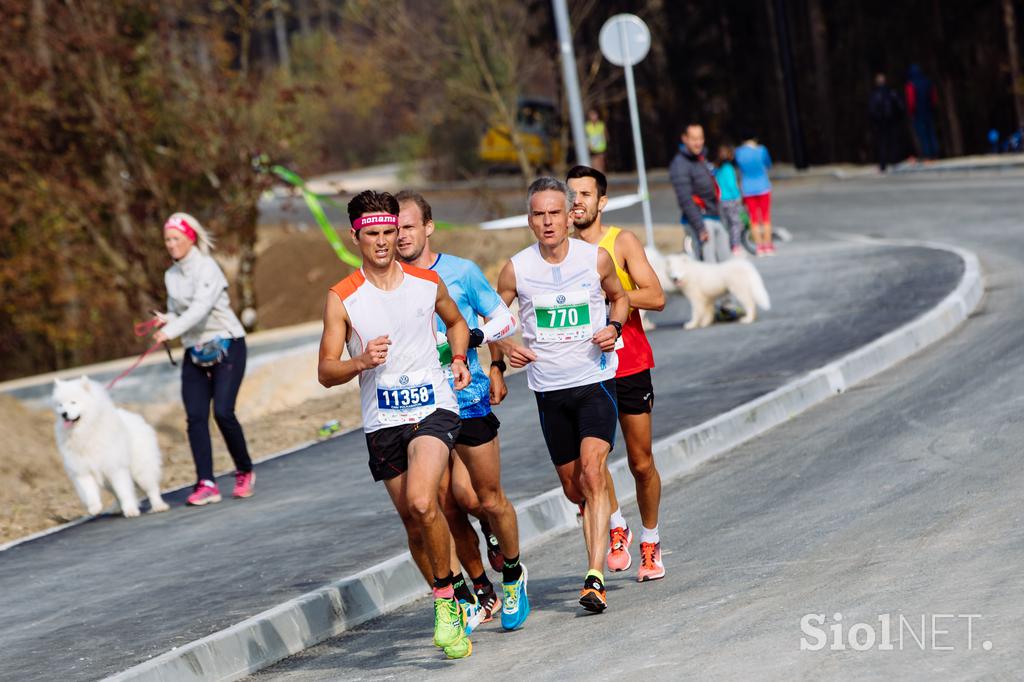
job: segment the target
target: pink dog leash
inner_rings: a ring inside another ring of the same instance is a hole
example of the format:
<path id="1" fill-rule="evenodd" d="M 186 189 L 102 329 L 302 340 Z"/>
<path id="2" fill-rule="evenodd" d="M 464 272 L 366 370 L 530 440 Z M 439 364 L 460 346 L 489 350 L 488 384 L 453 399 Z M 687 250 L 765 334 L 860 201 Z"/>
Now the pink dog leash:
<path id="1" fill-rule="evenodd" d="M 113 379 L 105 386 L 108 391 L 119 381 L 134 371 L 149 354 L 161 346 L 167 351 L 168 357 L 172 365 L 177 366 L 177 364 L 173 358 L 169 345 L 165 342 L 158 342 L 145 350 L 135 361 L 132 365 L 119 375 Z M 136 337 L 143 337 L 149 335 L 156 327 L 160 325 L 160 320 L 153 319 L 148 321 L 134 324 L 133 330 Z"/>

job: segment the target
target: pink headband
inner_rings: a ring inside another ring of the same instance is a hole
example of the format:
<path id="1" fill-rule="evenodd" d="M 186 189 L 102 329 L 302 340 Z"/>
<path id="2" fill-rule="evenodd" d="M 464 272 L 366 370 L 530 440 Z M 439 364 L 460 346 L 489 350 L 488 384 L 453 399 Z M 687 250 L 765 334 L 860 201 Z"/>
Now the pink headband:
<path id="1" fill-rule="evenodd" d="M 164 230 L 173 229 L 178 231 L 185 235 L 192 243 L 196 242 L 198 237 L 196 232 L 183 218 L 171 218 L 164 224 Z"/>
<path id="2" fill-rule="evenodd" d="M 398 216 L 389 214 L 387 215 L 373 215 L 361 217 L 353 221 L 352 226 L 354 230 L 359 231 L 361 228 L 374 225 L 389 225 L 398 226 Z"/>

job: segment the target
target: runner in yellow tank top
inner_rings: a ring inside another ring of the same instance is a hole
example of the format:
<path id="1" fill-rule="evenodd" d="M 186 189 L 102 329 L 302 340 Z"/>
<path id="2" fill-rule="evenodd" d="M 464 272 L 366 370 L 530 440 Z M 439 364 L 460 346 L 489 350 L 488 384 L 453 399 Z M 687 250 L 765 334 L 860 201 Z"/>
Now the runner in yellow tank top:
<path id="1" fill-rule="evenodd" d="M 607 180 L 599 170 L 584 166 L 577 166 L 568 172 L 568 185 L 577 192 L 572 217 L 577 236 L 606 250 L 611 256 L 618 276 L 627 294 L 631 307 L 620 341 L 616 379 L 620 423 L 626 443 L 629 466 L 634 477 L 642 524 L 640 543 L 641 561 L 637 576 L 638 581 L 656 580 L 664 576 L 658 529 L 658 514 L 661 492 L 660 476 L 655 466 L 652 449 L 651 413 L 653 406 L 653 386 L 650 373 L 654 365 L 653 353 L 642 325 L 640 309 L 660 310 L 664 307 L 665 297 L 656 274 L 650 266 L 641 243 L 632 233 L 616 227 L 602 225 L 601 214 L 606 201 Z M 633 564 L 629 549 L 633 536 L 619 507 L 610 475 L 608 485 L 611 508 L 610 547 L 606 561 L 610 571 L 625 571 Z"/>

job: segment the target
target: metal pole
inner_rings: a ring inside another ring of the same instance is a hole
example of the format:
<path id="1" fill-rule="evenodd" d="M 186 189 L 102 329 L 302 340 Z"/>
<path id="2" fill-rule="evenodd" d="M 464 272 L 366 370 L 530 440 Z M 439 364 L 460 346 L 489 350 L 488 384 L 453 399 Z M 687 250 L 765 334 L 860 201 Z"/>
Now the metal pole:
<path id="1" fill-rule="evenodd" d="M 648 247 L 655 248 L 652 218 L 647 183 L 645 164 L 641 136 L 639 118 L 633 73 L 628 41 L 625 30 L 620 25 L 619 36 L 625 63 L 624 67 L 627 87 L 627 96 L 629 107 L 638 179 L 638 192 L 641 197 L 642 207 Z"/>
<path id="2" fill-rule="evenodd" d="M 584 115 L 579 87 L 575 58 L 572 42 L 571 31 L 566 0 L 552 0 L 562 63 L 563 77 L 570 114 L 569 118 L 572 130 L 577 163 L 581 165 L 590 165 L 591 161 L 589 150 L 584 128 Z"/>

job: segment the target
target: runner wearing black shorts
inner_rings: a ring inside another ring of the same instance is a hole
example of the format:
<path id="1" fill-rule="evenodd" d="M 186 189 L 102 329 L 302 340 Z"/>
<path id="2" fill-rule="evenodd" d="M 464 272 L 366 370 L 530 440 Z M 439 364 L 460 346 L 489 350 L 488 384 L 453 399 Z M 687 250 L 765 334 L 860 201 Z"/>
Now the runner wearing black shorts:
<path id="1" fill-rule="evenodd" d="M 363 266 L 333 286 L 327 296 L 318 365 L 318 381 L 327 388 L 358 378 L 363 429 L 367 437 L 371 475 L 382 481 L 397 511 L 414 529 L 423 546 L 420 570 L 434 579 L 434 645 L 443 649 L 449 659 L 470 656 L 473 647 L 465 629 L 466 616 L 456 595 L 450 557 L 452 540 L 437 497 L 460 426 L 456 394 L 471 383 L 466 358 L 470 335 L 468 327 L 438 274 L 396 262 L 398 203 L 391 194 L 365 191 L 353 198 L 348 206 L 352 240 L 359 246 Z M 449 379 L 438 359 L 434 326 L 425 324 L 437 313 L 445 323 L 452 356 Z"/>
<path id="2" fill-rule="evenodd" d="M 536 393 L 541 428 L 566 498 L 582 507 L 584 537 L 587 545 L 588 569 L 578 601 L 587 611 L 602 612 L 607 606 L 603 572 L 605 560 L 604 538 L 608 532 L 609 509 L 607 459 L 615 437 L 616 411 L 614 379 L 617 359 L 614 349 L 628 312 L 628 301 L 609 254 L 597 247 L 569 237 L 569 215 L 574 193 L 556 178 L 538 178 L 528 189 L 528 221 L 538 242 L 514 255 L 499 274 L 498 293 L 507 304 L 518 299 L 523 332 L 523 346 L 505 340 L 502 350 L 514 367 L 526 366 L 528 386 Z"/>
<path id="3" fill-rule="evenodd" d="M 586 385 L 545 392 L 537 391 L 535 395 L 543 434 L 552 462 L 557 466 L 568 464 L 579 458 L 579 445 L 583 438 L 592 437 L 609 443 L 609 452 L 614 445 L 618 412 L 616 401 L 616 379 L 610 379 Z"/>

